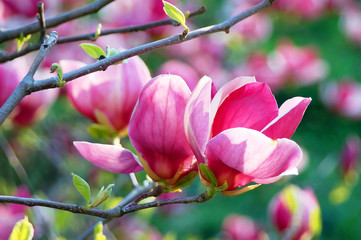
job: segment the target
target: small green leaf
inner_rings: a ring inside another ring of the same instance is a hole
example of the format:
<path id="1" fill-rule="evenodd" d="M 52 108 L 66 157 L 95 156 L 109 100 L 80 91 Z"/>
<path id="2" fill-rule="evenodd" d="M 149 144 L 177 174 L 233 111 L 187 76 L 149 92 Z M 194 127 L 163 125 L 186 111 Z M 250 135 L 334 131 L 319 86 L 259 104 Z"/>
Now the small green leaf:
<path id="1" fill-rule="evenodd" d="M 86 207 L 88 207 L 90 199 L 90 188 L 88 183 L 83 179 L 79 176 L 73 173 L 72 172 L 73 179 L 73 183 L 76 188 L 81 195 L 83 196 L 86 201 Z"/>
<path id="2" fill-rule="evenodd" d="M 167 192 L 175 191 L 175 190 L 183 188 L 193 183 L 194 179 L 198 174 L 197 172 L 190 172 L 190 173 L 179 180 L 176 184 L 176 185 L 169 189 L 166 189 Z"/>
<path id="3" fill-rule="evenodd" d="M 104 186 L 102 187 L 98 193 L 96 199 L 87 207 L 90 209 L 98 206 L 106 200 L 108 199 L 111 194 L 112 190 L 112 187 L 115 185 L 113 184 L 109 184 L 104 190 Z"/>
<path id="4" fill-rule="evenodd" d="M 57 73 L 59 80 L 59 87 L 63 87 L 67 84 L 65 83 L 67 82 L 63 81 L 63 72 L 61 67 L 58 63 L 54 63 L 51 65 L 50 72 L 52 73 L 56 71 L 57 71 Z"/>
<path id="5" fill-rule="evenodd" d="M 200 165 L 199 163 L 199 169 L 200 169 L 202 174 L 206 179 L 207 180 L 210 182 L 213 187 L 217 187 L 218 185 L 218 183 L 216 178 L 214 174 L 213 173 L 206 164 L 201 163 Z"/>
<path id="6" fill-rule="evenodd" d="M 10 236 L 9 240 L 29 240 L 33 239 L 34 233 L 34 229 L 32 224 L 28 221 L 28 217 L 26 215 L 23 220 L 18 221 L 15 225 Z"/>
<path id="7" fill-rule="evenodd" d="M 17 45 L 17 51 L 19 52 L 22 48 L 25 42 L 29 40 L 31 38 L 31 34 L 29 34 L 25 36 L 24 36 L 22 32 L 19 37 L 20 38 L 16 38 L 15 41 Z"/>
<path id="8" fill-rule="evenodd" d="M 97 39 L 100 35 L 101 34 L 101 30 L 102 26 L 100 22 L 97 27 L 96 32 L 94 36 L 94 40 L 98 40 Z"/>
<path id="9" fill-rule="evenodd" d="M 106 240 L 106 236 L 103 233 L 103 225 L 101 221 L 99 222 L 98 222 L 96 226 L 94 228 L 94 240 Z"/>
<path id="10" fill-rule="evenodd" d="M 163 0 L 164 7 L 163 8 L 164 12 L 172 19 L 180 23 L 186 30 L 189 29 L 185 24 L 186 20 L 185 16 L 181 10 L 180 10 L 175 6 L 174 5 Z"/>
<path id="11" fill-rule="evenodd" d="M 106 56 L 106 55 L 103 49 L 98 46 L 94 44 L 88 43 L 82 43 L 80 45 L 86 53 L 90 56 L 94 58 L 99 59 Z"/>

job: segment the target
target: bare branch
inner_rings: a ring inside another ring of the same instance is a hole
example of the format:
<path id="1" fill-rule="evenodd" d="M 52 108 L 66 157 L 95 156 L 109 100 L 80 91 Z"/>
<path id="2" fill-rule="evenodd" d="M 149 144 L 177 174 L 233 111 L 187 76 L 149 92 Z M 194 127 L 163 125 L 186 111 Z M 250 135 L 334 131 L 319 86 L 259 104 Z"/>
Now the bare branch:
<path id="1" fill-rule="evenodd" d="M 211 198 L 205 193 L 200 194 L 200 195 L 182 198 L 164 200 L 160 200 L 148 203 L 141 204 L 137 204 L 132 202 L 127 205 L 119 205 L 114 208 L 108 210 L 94 209 L 86 209 L 83 207 L 74 204 L 70 204 L 46 200 L 31 198 L 16 197 L 10 196 L 6 196 L 0 195 L 0 203 L 13 203 L 18 204 L 25 205 L 30 207 L 39 206 L 62 210 L 67 211 L 74 213 L 95 216 L 103 218 L 110 218 L 121 217 L 127 214 L 144 209 L 158 207 L 166 205 L 174 204 L 178 204 L 201 203 L 207 201 Z M 149 191 L 149 188 L 144 188 L 137 192 L 138 196 L 147 195 L 145 191 Z"/>
<path id="2" fill-rule="evenodd" d="M 34 80 L 33 77 L 40 64 L 50 49 L 56 44 L 57 38 L 57 32 L 52 32 L 49 37 L 45 40 L 40 49 L 36 57 L 27 74 L 7 100 L 0 109 L 0 122 L 2 123 L 11 112 L 22 99 L 28 94 L 32 92 L 31 88 L 33 85 Z M 4 119 L 3 116 L 7 116 Z"/>
<path id="3" fill-rule="evenodd" d="M 177 35 L 135 47 L 99 61 L 75 70 L 64 74 L 63 77 L 63 81 L 67 82 L 96 71 L 104 71 L 108 66 L 134 56 L 157 49 L 172 45 L 191 40 L 192 39 L 218 32 L 228 32 L 231 27 L 237 23 L 250 16 L 272 5 L 275 0 L 263 0 L 262 2 L 242 12 L 228 20 L 225 21 L 218 24 L 202 28 L 189 32 L 187 36 L 183 38 L 181 35 Z M 57 76 L 50 78 L 37 81 L 33 81 L 31 86 L 27 89 L 25 89 L 19 85 L 14 92 L 16 95 L 12 94 L 6 102 L 0 109 L 0 126 L 16 105 L 27 93 L 58 87 L 59 80 Z"/>
<path id="4" fill-rule="evenodd" d="M 116 34 L 133 32 L 142 31 L 161 26 L 170 25 L 178 26 L 180 24 L 171 19 L 162 20 L 156 21 L 150 23 L 133 26 L 124 27 L 109 29 L 102 30 L 99 36 L 103 36 L 112 34 Z M 12 53 L 8 54 L 2 53 L 0 51 L 0 63 L 6 62 L 14 59 L 21 56 L 25 55 L 30 52 L 35 51 L 39 49 L 41 45 L 41 41 L 31 44 L 24 48 L 20 51 L 16 51 Z M 94 37 L 97 32 L 92 32 L 90 33 L 68 37 L 58 39 L 57 44 L 61 44 L 66 43 L 86 40 L 95 41 Z M 192 17 L 201 14 L 205 12 L 205 7 L 203 6 L 198 9 L 190 13 L 189 17 Z"/>
<path id="5" fill-rule="evenodd" d="M 89 14 L 95 13 L 108 4 L 115 0 L 98 0 L 83 7 L 63 13 L 51 18 L 48 18 L 45 23 L 48 29 L 49 28 L 55 27 L 61 24 Z M 21 33 L 25 36 L 32 33 L 40 31 L 42 29 L 38 23 L 34 23 L 19 28 L 13 29 L 0 29 L 0 43 L 12 39 L 19 37 Z"/>

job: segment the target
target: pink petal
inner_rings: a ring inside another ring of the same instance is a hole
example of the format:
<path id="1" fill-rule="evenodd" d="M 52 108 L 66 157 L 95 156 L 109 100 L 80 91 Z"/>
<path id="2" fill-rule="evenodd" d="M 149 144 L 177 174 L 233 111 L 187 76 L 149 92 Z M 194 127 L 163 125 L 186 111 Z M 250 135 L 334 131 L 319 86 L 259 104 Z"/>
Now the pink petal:
<path id="1" fill-rule="evenodd" d="M 230 93 L 224 100 L 219 107 L 213 121 L 211 136 L 214 136 L 226 129 L 240 127 L 255 129 L 260 131 L 272 120 L 278 116 L 278 107 L 276 101 L 269 88 L 265 83 L 256 82 L 252 83 L 249 83 L 240 88 L 237 89 Z"/>
<path id="2" fill-rule="evenodd" d="M 184 116 L 184 123 L 186 136 L 193 151 L 199 162 L 203 163 L 205 162 L 203 153 L 205 149 L 206 142 L 208 141 L 210 133 L 209 116 L 209 110 L 211 101 L 211 97 L 212 81 L 208 76 L 204 76 L 199 82 L 193 92 L 187 104 Z"/>
<path id="3" fill-rule="evenodd" d="M 241 128 L 232 128 L 224 131 L 209 141 L 206 147 L 206 155 L 209 161 L 214 161 L 219 160 L 230 167 L 235 169 L 245 175 L 252 177 L 253 181 L 265 179 L 275 178 L 274 181 L 278 180 L 277 177 L 290 170 L 295 168 L 301 160 L 302 156 L 302 151 L 296 143 L 288 139 L 283 139 L 273 140 L 259 132 L 251 129 Z"/>
<path id="4" fill-rule="evenodd" d="M 298 126 L 302 118 L 307 107 L 311 103 L 311 98 L 295 97 L 290 99 L 283 103 L 279 110 L 279 114 L 277 118 L 276 118 L 263 129 L 262 133 L 269 137 L 273 139 L 282 138 L 290 138 L 293 134 Z"/>
<path id="5" fill-rule="evenodd" d="M 168 74 L 163 74 L 154 78 L 145 85 L 140 95 L 129 124 L 129 136 L 133 146 L 140 153 L 151 169 L 160 179 L 168 179 L 174 177 L 183 162 L 190 158 L 195 158 L 185 135 L 184 122 L 184 114 L 187 103 L 191 93 L 185 81 L 179 76 Z"/>
<path id="6" fill-rule="evenodd" d="M 133 153 L 126 149 L 121 146 L 103 144 L 99 144 L 86 142 L 74 142 L 75 147 L 84 158 L 91 162 L 95 165 L 103 169 L 116 173 L 129 174 L 127 173 L 142 171 L 143 167 L 139 164 L 139 160 L 137 158 Z"/>
<path id="7" fill-rule="evenodd" d="M 253 77 L 248 77 L 244 76 L 246 77 L 238 77 L 226 83 L 225 85 L 221 87 L 212 100 L 211 104 L 210 113 L 210 121 L 213 122 L 213 120 L 216 114 L 218 108 L 226 97 L 232 92 L 237 89 L 241 88 L 243 86 L 248 83 L 255 82 L 257 80 Z"/>
<path id="8" fill-rule="evenodd" d="M 89 74 L 91 75 L 84 76 L 70 82 L 66 84 L 67 94 L 70 101 L 79 112 L 94 121 L 96 121 L 94 114 L 94 110 L 91 101 L 91 95 L 89 94 L 89 90 L 93 83 L 96 79 L 92 76 L 95 74 Z M 61 60 L 60 63 L 64 72 L 65 73 L 76 69 L 85 66 L 86 64 L 82 62 L 73 60 Z"/>

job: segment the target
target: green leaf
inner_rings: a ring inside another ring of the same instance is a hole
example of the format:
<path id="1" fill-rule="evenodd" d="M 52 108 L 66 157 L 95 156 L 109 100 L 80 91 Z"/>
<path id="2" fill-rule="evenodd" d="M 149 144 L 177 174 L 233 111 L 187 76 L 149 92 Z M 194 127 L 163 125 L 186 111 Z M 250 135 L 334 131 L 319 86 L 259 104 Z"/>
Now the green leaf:
<path id="1" fill-rule="evenodd" d="M 193 183 L 194 179 L 198 174 L 197 172 L 190 172 L 190 173 L 182 178 L 177 182 L 175 186 L 169 189 L 167 189 L 167 192 L 175 191 L 175 190 L 183 188 Z"/>
<path id="2" fill-rule="evenodd" d="M 98 46 L 94 44 L 86 43 L 85 43 L 80 44 L 80 45 L 86 53 L 90 56 L 94 58 L 99 59 L 106 56 L 106 55 L 103 49 Z"/>
<path id="3" fill-rule="evenodd" d="M 9 240 L 29 240 L 33 239 L 34 233 L 34 229 L 32 225 L 28 220 L 28 218 L 26 215 L 23 220 L 18 221 L 15 225 L 10 236 Z"/>
<path id="4" fill-rule="evenodd" d="M 90 209 L 98 206 L 106 200 L 108 199 L 111 194 L 112 190 L 112 188 L 114 185 L 115 184 L 110 184 L 107 186 L 108 187 L 104 189 L 104 186 L 102 187 L 98 193 L 96 199 L 87 207 Z"/>
<path id="5" fill-rule="evenodd" d="M 213 187 L 217 187 L 218 186 L 218 182 L 214 174 L 213 173 L 206 164 L 201 163 L 200 165 L 199 163 L 199 167 L 203 176 L 210 182 Z"/>
<path id="6" fill-rule="evenodd" d="M 102 26 L 101 23 L 99 23 L 96 30 L 94 37 L 94 40 L 98 40 L 96 39 L 100 36 L 101 32 L 101 30 Z"/>
<path id="7" fill-rule="evenodd" d="M 86 207 L 88 207 L 90 199 L 90 187 L 88 183 L 83 179 L 79 176 L 73 173 L 72 172 L 73 179 L 73 183 L 76 188 L 81 195 L 83 196 L 86 201 Z"/>
<path id="8" fill-rule="evenodd" d="M 57 71 L 57 73 L 59 80 L 59 87 L 64 87 L 66 84 L 65 80 L 64 82 L 63 79 L 63 72 L 61 67 L 60 64 L 56 63 L 54 63 L 51 65 L 50 72 L 52 73 L 56 71 Z"/>
<path id="9" fill-rule="evenodd" d="M 98 222 L 96 226 L 94 228 L 94 240 L 106 240 L 106 236 L 103 233 L 103 225 L 101 221 L 99 222 Z"/>
<path id="10" fill-rule="evenodd" d="M 174 5 L 163 0 L 164 7 L 163 8 L 164 12 L 172 19 L 180 23 L 186 30 L 189 29 L 185 24 L 186 20 L 185 16 L 181 10 L 180 10 L 175 6 Z"/>
<path id="11" fill-rule="evenodd" d="M 26 42 L 31 38 L 31 34 L 24 36 L 22 32 L 19 37 L 20 38 L 16 38 L 15 41 L 17 45 L 17 51 L 19 52 L 22 48 L 25 42 Z"/>

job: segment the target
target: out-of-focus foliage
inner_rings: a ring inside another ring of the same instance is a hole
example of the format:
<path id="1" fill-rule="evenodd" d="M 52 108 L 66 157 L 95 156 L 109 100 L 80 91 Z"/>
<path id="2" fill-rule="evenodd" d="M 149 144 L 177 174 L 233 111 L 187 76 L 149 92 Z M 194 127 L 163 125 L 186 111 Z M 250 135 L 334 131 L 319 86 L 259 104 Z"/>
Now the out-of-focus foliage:
<path id="1" fill-rule="evenodd" d="M 183 69 L 184 77 L 190 87 L 194 86 L 194 79 L 207 75 L 211 77 L 218 88 L 233 77 L 243 74 L 251 74 L 273 86 L 279 104 L 294 96 L 312 97 L 312 101 L 300 125 L 292 138 L 301 146 L 304 152 L 304 161 L 300 174 L 269 185 L 263 185 L 254 190 L 235 197 L 225 197 L 219 194 L 204 204 L 176 205 L 146 210 L 115 220 L 104 226 L 103 235 L 136 239 L 197 239 L 222 238 L 222 223 L 231 214 L 243 215 L 255 221 L 271 239 L 277 239 L 278 235 L 271 223 L 267 208 L 272 198 L 289 182 L 304 188 L 311 187 L 321 207 L 322 227 L 320 239 L 360 239 L 361 234 L 360 203 L 361 196 L 360 183 L 354 178 L 351 186 L 345 183 L 343 168 L 341 164 L 342 150 L 348 135 L 361 137 L 361 117 L 351 117 L 343 110 L 350 108 L 355 113 L 361 105 L 359 97 L 348 97 L 351 93 L 336 87 L 344 79 L 350 79 L 357 84 L 361 84 L 361 29 L 359 24 L 361 17 L 361 3 L 355 0 L 282 1 L 237 25 L 227 34 L 221 33 L 140 55 L 155 77 L 157 73 L 165 73 Z M 84 201 L 72 185 L 71 171 L 84 177 L 93 189 L 99 189 L 103 186 L 114 183 L 112 195 L 104 204 L 105 209 L 115 205 L 133 188 L 127 176 L 107 172 L 94 166 L 79 155 L 73 147 L 73 140 L 110 143 L 106 140 L 93 139 L 87 130 L 91 121 L 74 110 L 63 91 L 46 116 L 29 127 L 18 128 L 15 122 L 8 121 L 0 128 L 0 194 L 12 195 L 20 185 L 26 185 L 32 196 L 82 205 Z M 124 25 L 144 23 L 154 20 L 166 18 L 161 1 L 117 0 L 94 16 L 70 22 L 56 29 L 61 37 L 96 30 L 98 22 L 102 23 L 103 29 Z M 35 239 L 44 236 L 60 236 L 70 239 L 76 238 L 96 220 L 92 217 L 41 208 L 28 209 L 30 222 L 35 226 Z M 228 1 L 214 0 L 180 1 L 172 0 L 174 4 L 184 12 L 205 4 L 208 10 L 203 15 L 187 20 L 187 26 L 191 29 L 216 23 L 260 1 Z M 184 32 L 182 27 L 167 26 L 143 32 L 99 37 L 95 43 L 104 49 L 107 45 L 113 48 L 128 48 L 160 38 Z M 17 7 L 16 2 L 29 3 L 34 1 L 6 1 L 0 2 L 0 27 L 15 27 L 35 19 L 33 8 Z M 77 43 L 57 45 L 48 55 L 43 65 L 49 69 L 52 63 L 67 59 L 80 60 L 87 63 L 95 61 L 86 55 Z M 55 1 L 46 0 L 45 5 L 46 17 L 80 6 L 88 1 L 59 0 Z M 26 211 L 9 210 L 14 205 L 0 205 L 0 224 L 13 215 L 13 224 L 22 219 Z M 336 107 L 330 103 L 329 83 L 341 92 L 340 101 L 347 99 L 345 108 Z M 197 180 L 183 191 L 182 196 L 197 195 L 205 189 Z M 0 44 L 1 49 L 8 51 L 16 49 L 15 41 L 9 44 Z M 19 72 L 26 72 L 30 64 L 17 65 Z M 130 141 L 126 138 L 121 141 L 124 147 L 131 148 Z M 145 179 L 145 173 L 141 172 L 136 174 L 140 181 Z M 360 172 L 355 163 L 355 173 Z M 293 2 L 294 6 L 288 6 L 287 2 Z M 45 78 L 43 74 L 36 78 Z M 174 198 L 168 195 L 163 198 Z"/>

